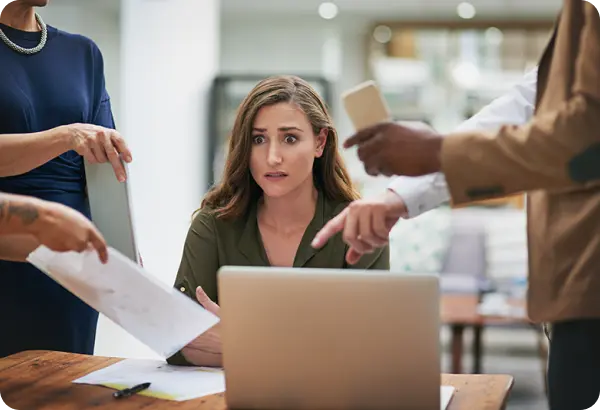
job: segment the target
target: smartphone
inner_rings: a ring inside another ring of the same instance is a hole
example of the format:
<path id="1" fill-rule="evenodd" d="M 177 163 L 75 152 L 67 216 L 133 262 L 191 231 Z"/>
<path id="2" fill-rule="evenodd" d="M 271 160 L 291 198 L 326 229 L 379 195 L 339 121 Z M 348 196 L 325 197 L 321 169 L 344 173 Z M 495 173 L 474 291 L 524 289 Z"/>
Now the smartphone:
<path id="1" fill-rule="evenodd" d="M 356 130 L 359 130 L 377 123 L 391 120 L 391 116 L 389 108 L 378 87 L 374 81 L 370 80 L 360 84 L 348 90 L 342 94 L 342 99 L 344 107 L 352 122 Z"/>

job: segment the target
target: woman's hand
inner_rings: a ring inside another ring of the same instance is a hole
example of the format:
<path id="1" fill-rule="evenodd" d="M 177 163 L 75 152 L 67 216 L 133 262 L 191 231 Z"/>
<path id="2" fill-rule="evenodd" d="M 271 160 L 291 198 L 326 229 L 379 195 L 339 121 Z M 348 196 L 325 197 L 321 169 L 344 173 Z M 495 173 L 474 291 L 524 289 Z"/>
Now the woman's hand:
<path id="1" fill-rule="evenodd" d="M 124 182 L 127 177 L 123 164 L 121 163 L 121 159 L 128 163 L 132 161 L 131 153 L 126 143 L 121 135 L 115 130 L 102 127 L 90 124 L 83 124 L 77 123 L 62 127 L 69 139 L 69 143 L 72 149 L 85 158 L 90 163 L 103 163 L 110 162 L 117 178 L 120 182 Z"/>
<path id="2" fill-rule="evenodd" d="M 220 325 L 218 324 L 194 340 L 182 349 L 182 353 L 186 360 L 191 363 L 198 366 L 222 367 L 222 348 L 220 334 Z M 219 317 L 220 307 L 208 297 L 201 287 L 196 288 L 196 297 L 199 303 L 207 310 Z"/>

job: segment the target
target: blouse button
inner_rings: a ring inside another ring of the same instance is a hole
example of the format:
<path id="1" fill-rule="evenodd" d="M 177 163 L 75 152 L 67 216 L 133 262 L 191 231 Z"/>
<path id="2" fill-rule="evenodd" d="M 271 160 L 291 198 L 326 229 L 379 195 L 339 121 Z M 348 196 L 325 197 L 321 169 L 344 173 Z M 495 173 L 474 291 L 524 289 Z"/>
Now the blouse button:
<path id="1" fill-rule="evenodd" d="M 181 286 L 183 287 L 180 287 L 180 291 L 183 292 L 185 292 L 186 288 L 185 290 L 185 287 Z"/>

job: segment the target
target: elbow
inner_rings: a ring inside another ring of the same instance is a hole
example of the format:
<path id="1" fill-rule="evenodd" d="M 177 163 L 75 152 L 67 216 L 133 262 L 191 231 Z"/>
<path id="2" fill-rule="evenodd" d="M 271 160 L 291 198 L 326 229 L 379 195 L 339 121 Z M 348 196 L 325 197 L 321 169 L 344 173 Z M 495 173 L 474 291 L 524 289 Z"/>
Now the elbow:
<path id="1" fill-rule="evenodd" d="M 567 167 L 569 177 L 575 182 L 582 183 L 594 182 L 600 180 L 600 140 L 590 146 L 580 153 L 576 155 L 568 162 Z"/>
<path id="2" fill-rule="evenodd" d="M 600 141 L 598 129 L 600 128 L 600 100 L 589 95 L 577 94 L 568 108 L 570 114 L 574 120 L 570 130 L 573 134 L 571 138 L 579 139 L 579 147 L 583 147 L 568 160 L 566 165 L 569 178 L 576 183 L 584 183 L 597 182 L 600 178 Z"/>

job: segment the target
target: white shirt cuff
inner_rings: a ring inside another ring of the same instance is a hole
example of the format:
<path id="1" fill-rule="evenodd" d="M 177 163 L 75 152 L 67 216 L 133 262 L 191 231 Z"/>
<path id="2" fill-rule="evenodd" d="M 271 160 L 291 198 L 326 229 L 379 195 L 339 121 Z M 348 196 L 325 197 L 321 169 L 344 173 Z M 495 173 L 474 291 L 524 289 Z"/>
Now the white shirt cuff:
<path id="1" fill-rule="evenodd" d="M 445 177 L 442 173 L 437 173 L 416 177 L 405 177 L 403 176 L 393 179 L 388 188 L 400 196 L 404 202 L 407 208 L 408 218 L 413 218 L 438 207 L 443 204 L 449 202 L 450 196 Z"/>

